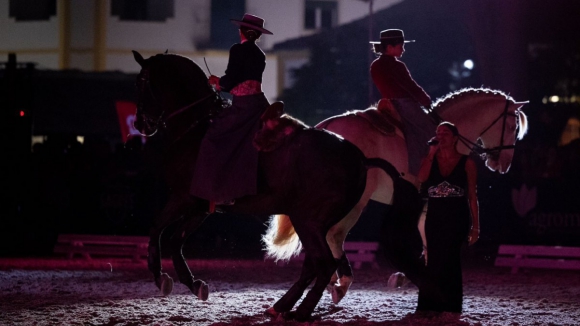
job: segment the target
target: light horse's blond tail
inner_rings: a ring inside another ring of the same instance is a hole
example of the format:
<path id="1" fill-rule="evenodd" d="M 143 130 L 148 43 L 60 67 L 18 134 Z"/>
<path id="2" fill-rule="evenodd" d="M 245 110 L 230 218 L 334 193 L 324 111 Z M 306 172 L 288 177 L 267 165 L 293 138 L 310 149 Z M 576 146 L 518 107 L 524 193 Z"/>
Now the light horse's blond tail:
<path id="1" fill-rule="evenodd" d="M 287 261 L 294 256 L 298 255 L 302 248 L 302 245 L 288 215 L 272 215 L 270 219 L 267 231 L 263 236 L 262 240 L 265 245 L 266 255 L 268 258 L 272 258 L 276 261 L 282 260 L 283 261 Z"/>

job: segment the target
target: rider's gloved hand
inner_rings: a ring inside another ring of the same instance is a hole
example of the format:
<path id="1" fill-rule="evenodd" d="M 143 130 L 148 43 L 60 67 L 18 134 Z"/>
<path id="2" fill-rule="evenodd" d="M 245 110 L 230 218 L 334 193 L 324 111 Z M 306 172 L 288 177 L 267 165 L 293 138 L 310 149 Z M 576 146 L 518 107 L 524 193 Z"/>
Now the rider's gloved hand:
<path id="1" fill-rule="evenodd" d="M 219 83 L 220 77 L 213 75 L 212 74 L 209 78 L 208 83 L 213 86 L 216 90 L 220 91 L 220 87 Z"/>

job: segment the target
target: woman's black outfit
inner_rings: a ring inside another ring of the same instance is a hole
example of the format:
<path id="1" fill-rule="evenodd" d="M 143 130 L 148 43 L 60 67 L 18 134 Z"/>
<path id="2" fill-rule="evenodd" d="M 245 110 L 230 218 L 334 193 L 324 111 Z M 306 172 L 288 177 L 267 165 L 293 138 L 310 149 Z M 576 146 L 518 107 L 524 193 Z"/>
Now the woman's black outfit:
<path id="1" fill-rule="evenodd" d="M 449 176 L 443 176 L 440 171 L 438 161 L 434 158 L 428 180 L 423 183 L 422 188 L 424 192 L 428 197 L 428 209 L 425 224 L 425 230 L 427 241 L 428 262 L 424 278 L 419 287 L 418 311 L 444 311 L 460 313 L 462 309 L 463 290 L 462 285 L 462 274 L 460 256 L 461 245 L 465 241 L 468 234 L 470 222 L 470 212 L 467 197 L 467 174 L 465 170 L 467 156 L 463 155 Z"/>
<path id="2" fill-rule="evenodd" d="M 214 119 L 202 141 L 190 191 L 192 195 L 204 199 L 218 201 L 226 201 L 257 193 L 258 152 L 252 145 L 253 136 L 260 129 L 260 117 L 270 104 L 261 90 L 262 75 L 266 65 L 264 52 L 252 41 L 246 41 L 240 44 L 234 44 L 230 50 L 229 60 L 225 75 L 221 77 L 219 82 L 221 90 L 232 93 L 233 97 L 232 106 L 223 110 L 221 114 Z"/>

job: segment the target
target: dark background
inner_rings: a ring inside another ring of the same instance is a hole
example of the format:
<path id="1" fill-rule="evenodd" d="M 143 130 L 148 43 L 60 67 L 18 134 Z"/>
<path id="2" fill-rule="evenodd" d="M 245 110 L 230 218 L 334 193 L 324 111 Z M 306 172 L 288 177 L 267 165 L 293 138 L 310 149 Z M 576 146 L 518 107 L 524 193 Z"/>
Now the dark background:
<path id="1" fill-rule="evenodd" d="M 580 116 L 580 22 L 577 18 L 580 2 L 568 0 L 454 1 L 407 0 L 388 9 L 374 13 L 371 27 L 377 39 L 381 29 L 402 28 L 407 38 L 417 41 L 406 45 L 404 60 L 416 80 L 434 99 L 463 87 L 486 87 L 503 90 L 519 101 L 531 101 L 523 108 L 530 120 L 530 132 L 517 146 L 511 171 L 505 175 L 489 172 L 478 159 L 479 176 L 478 185 L 482 235 L 476 248 L 486 254 L 494 251 L 500 243 L 515 243 L 580 246 L 579 139 L 560 147 L 559 140 L 569 118 Z M 59 233 L 147 235 L 149 224 L 164 204 L 166 189 L 148 164 L 145 144 L 138 138 L 122 144 L 115 108 L 115 100 L 135 101 L 135 75 L 116 72 L 98 73 L 37 70 L 32 63 L 20 63 L 15 57 L 0 65 L 1 149 L 5 163 L 1 175 L 0 256 L 49 255 Z M 365 18 L 319 34 L 278 44 L 274 50 L 308 49 L 312 55 L 310 63 L 294 72 L 296 83 L 280 95 L 289 113 L 311 124 L 348 110 L 365 108 L 379 99 L 378 91 L 369 85 L 369 19 Z M 266 227 L 253 218 L 217 215 L 209 218 L 200 231 L 188 241 L 196 250 L 192 255 L 208 257 L 261 257 L 259 237 Z M 381 205 L 372 203 L 346 240 L 376 241 L 381 220 Z M 523 186 L 537 191 L 537 199 L 525 214 L 517 214 L 513 204 Z M 31 146 L 30 135 L 45 135 L 45 143 Z M 474 70 L 461 66 L 466 59 L 474 60 Z M 561 98 L 557 103 L 546 100 L 554 94 Z M 82 144 L 75 139 L 77 135 L 85 136 Z"/>

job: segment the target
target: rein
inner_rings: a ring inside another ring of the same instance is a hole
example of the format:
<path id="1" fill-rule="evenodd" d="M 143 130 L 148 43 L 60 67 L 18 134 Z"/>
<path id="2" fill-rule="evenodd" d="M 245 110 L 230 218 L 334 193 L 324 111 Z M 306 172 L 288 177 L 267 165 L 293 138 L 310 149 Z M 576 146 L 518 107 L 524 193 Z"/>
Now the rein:
<path id="1" fill-rule="evenodd" d="M 517 114 L 511 114 L 508 112 L 509 104 L 510 104 L 508 99 L 506 99 L 504 109 L 496 119 L 479 134 L 478 139 L 482 136 L 502 118 L 502 132 L 500 140 L 500 145 L 495 147 L 490 148 L 486 148 L 479 144 L 471 141 L 463 135 L 458 134 L 459 140 L 467 147 L 472 151 L 479 155 L 482 160 L 486 160 L 488 156 L 498 155 L 502 150 L 506 149 L 514 149 L 516 145 L 504 145 L 504 138 L 506 125 L 507 115 L 517 117 Z M 438 124 L 444 120 L 437 114 L 432 107 L 428 112 L 429 116 Z"/>
<path id="2" fill-rule="evenodd" d="M 202 103 L 208 99 L 213 97 L 216 101 L 222 98 L 216 91 L 211 91 L 211 92 L 199 99 L 176 110 L 164 118 L 165 110 L 163 110 L 159 116 L 155 120 L 147 116 L 143 109 L 141 101 L 138 105 L 137 111 L 141 118 L 146 123 L 151 123 L 155 131 L 150 134 L 144 134 L 139 131 L 139 134 L 144 137 L 150 137 L 156 134 L 161 127 L 167 128 L 167 122 L 171 119 Z M 143 68 L 142 77 L 140 78 L 144 85 L 141 85 L 140 90 L 141 94 L 145 94 L 145 90 L 149 92 L 152 99 L 156 102 L 158 101 L 151 87 L 149 77 L 149 68 Z M 182 138 L 193 129 L 202 121 L 216 114 L 216 110 L 210 109 L 208 112 L 198 119 L 193 122 L 186 130 L 172 141 L 176 142 Z"/>

